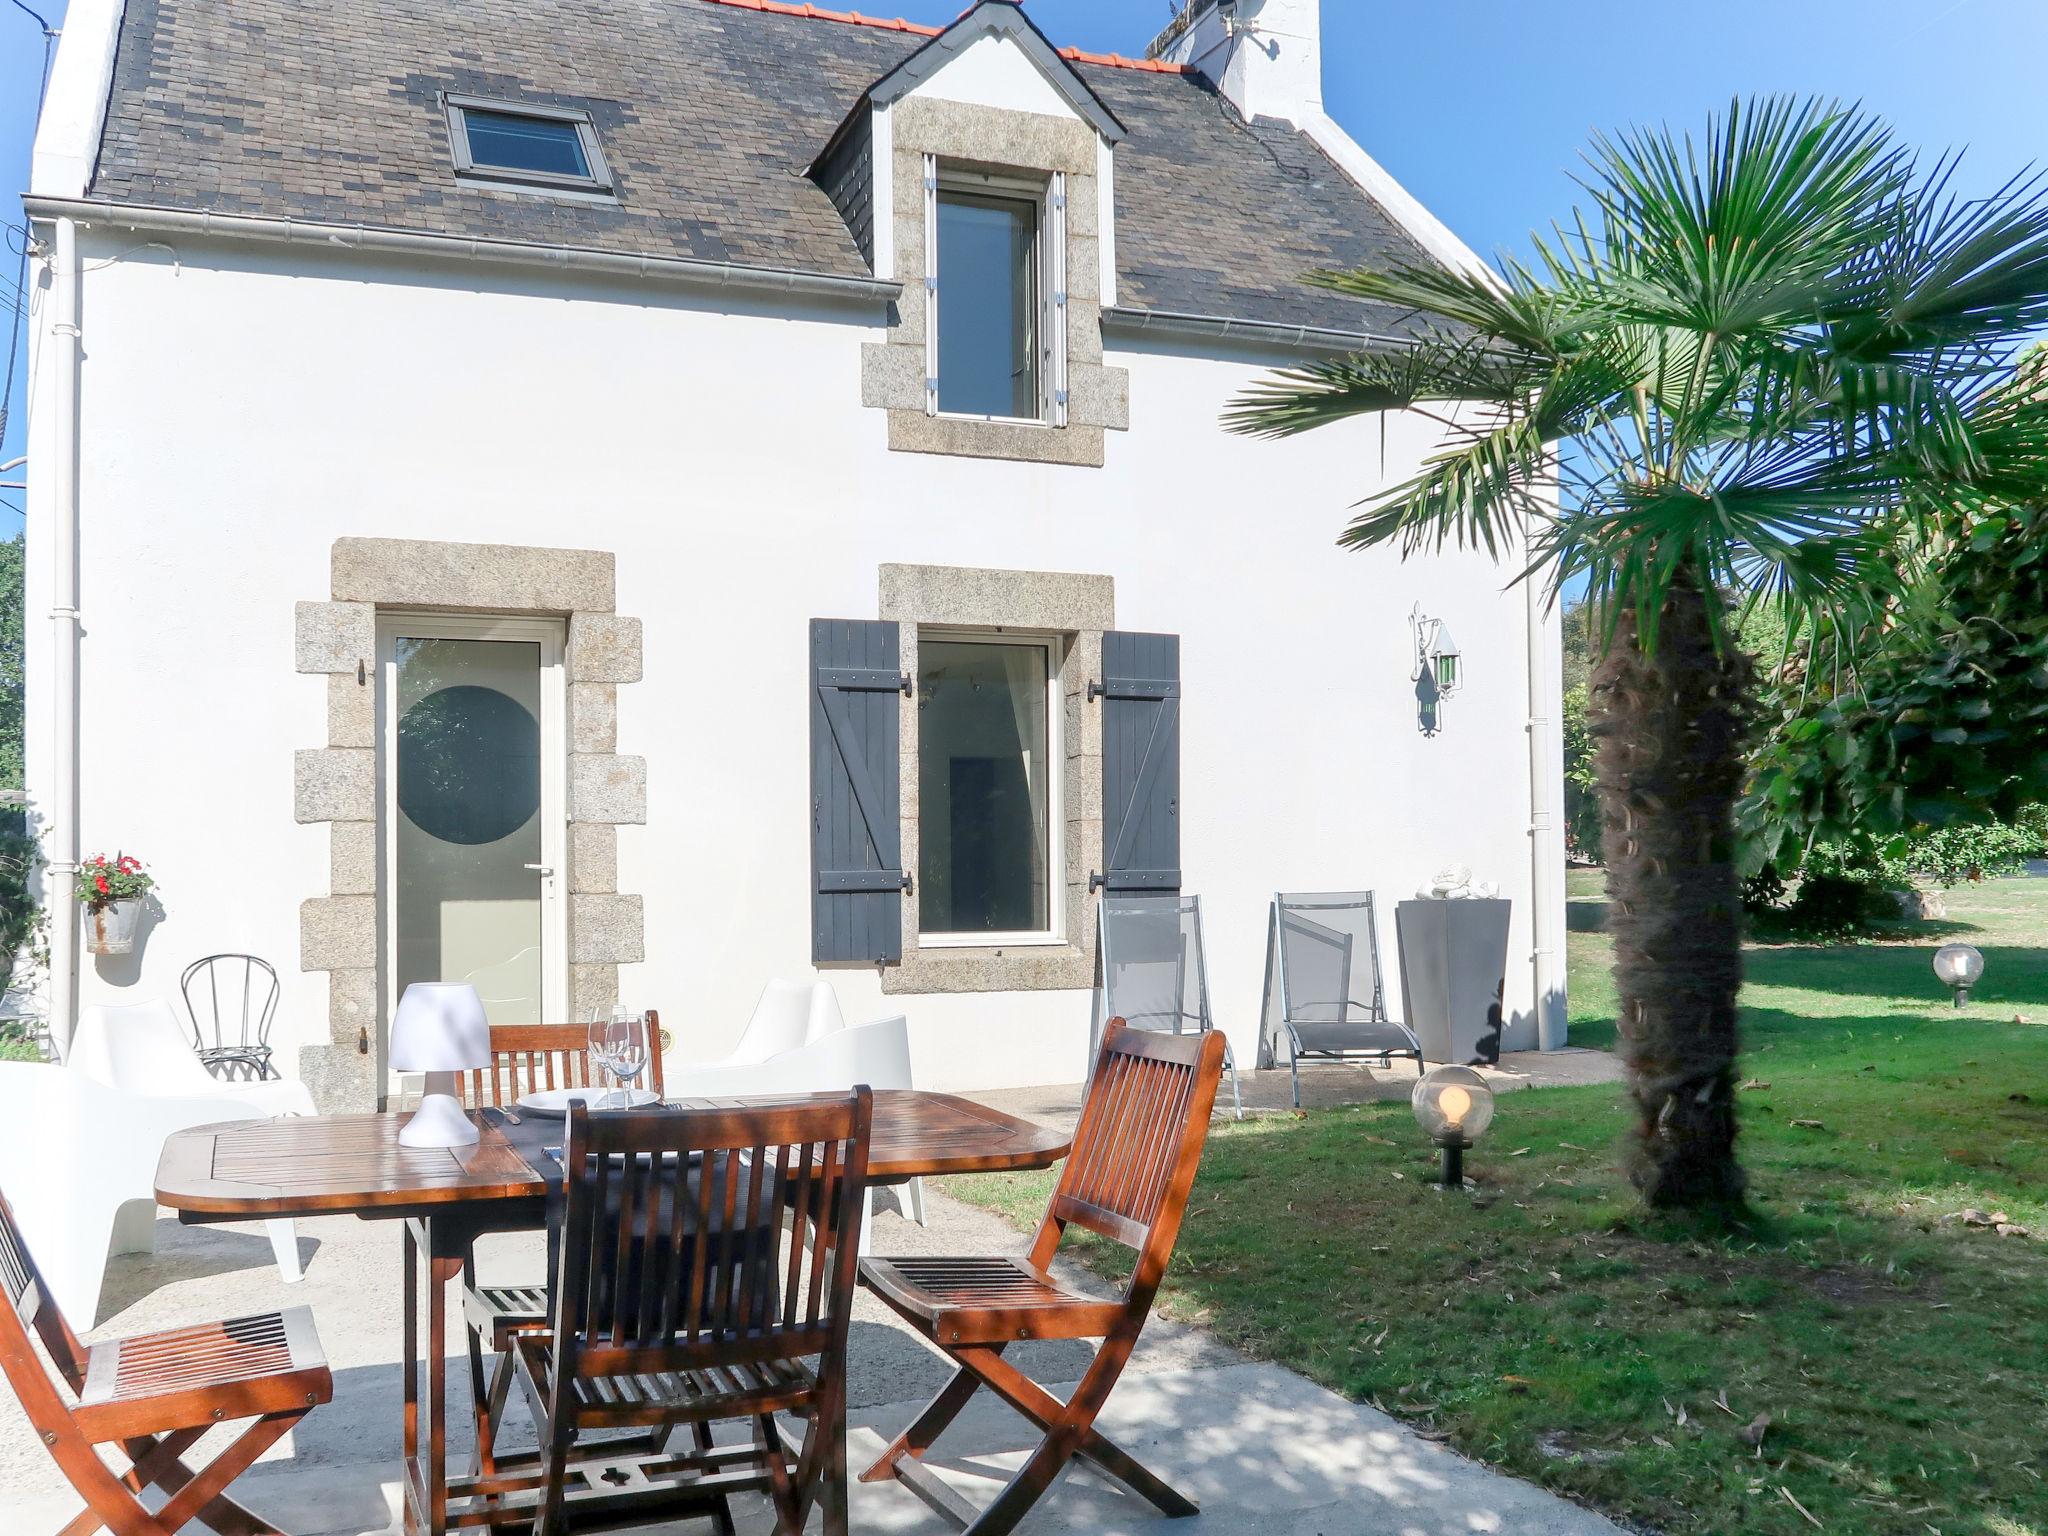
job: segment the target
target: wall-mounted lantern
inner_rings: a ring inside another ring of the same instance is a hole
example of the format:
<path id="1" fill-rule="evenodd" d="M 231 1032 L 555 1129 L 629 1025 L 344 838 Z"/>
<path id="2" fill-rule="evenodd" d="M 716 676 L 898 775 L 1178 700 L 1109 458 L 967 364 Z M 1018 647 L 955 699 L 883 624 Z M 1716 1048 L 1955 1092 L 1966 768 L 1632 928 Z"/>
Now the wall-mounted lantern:
<path id="1" fill-rule="evenodd" d="M 1418 603 L 1411 612 L 1410 620 L 1414 649 L 1414 662 L 1410 677 L 1415 683 L 1419 726 L 1425 737 L 1433 737 L 1442 729 L 1443 701 L 1456 692 L 1462 684 L 1462 655 L 1443 620 L 1425 617 Z"/>

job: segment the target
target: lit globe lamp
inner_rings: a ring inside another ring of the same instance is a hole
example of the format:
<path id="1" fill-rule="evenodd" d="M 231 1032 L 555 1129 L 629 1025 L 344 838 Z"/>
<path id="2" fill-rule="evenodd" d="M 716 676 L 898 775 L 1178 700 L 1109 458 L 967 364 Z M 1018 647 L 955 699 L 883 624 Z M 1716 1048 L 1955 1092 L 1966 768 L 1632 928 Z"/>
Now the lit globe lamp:
<path id="1" fill-rule="evenodd" d="M 1441 1183 L 1446 1188 L 1463 1188 L 1463 1154 L 1484 1134 L 1494 1114 L 1494 1094 L 1480 1073 L 1464 1066 L 1446 1065 L 1432 1069 L 1415 1084 L 1410 1102 L 1418 1124 L 1442 1152 Z"/>
<path id="2" fill-rule="evenodd" d="M 1933 968 L 1938 978 L 1953 990 L 1956 1008 L 1961 1009 L 1969 1000 L 1970 992 L 1984 973 L 1985 961 L 1981 952 L 1971 945 L 1957 943 L 1942 946 L 1933 957 Z"/>

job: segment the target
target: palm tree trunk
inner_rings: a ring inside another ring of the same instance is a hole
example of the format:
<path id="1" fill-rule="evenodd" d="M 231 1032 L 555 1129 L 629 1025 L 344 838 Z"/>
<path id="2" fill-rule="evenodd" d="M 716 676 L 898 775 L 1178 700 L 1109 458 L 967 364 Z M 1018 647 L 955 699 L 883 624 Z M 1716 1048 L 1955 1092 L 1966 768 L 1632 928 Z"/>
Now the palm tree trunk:
<path id="1" fill-rule="evenodd" d="M 1742 782 L 1751 667 L 1740 651 L 1716 649 L 1708 604 L 1723 605 L 1718 591 L 1695 576 L 1681 576 L 1669 592 L 1648 654 L 1633 611 L 1625 608 L 1590 684 L 1591 720 L 1609 890 L 1620 1038 L 1638 1118 L 1630 1159 L 1631 1179 L 1653 1207 L 1694 1207 L 1738 1200 L 1744 1177 L 1734 1155 L 1738 993 L 1741 979 L 1740 922 L 1733 807 Z"/>

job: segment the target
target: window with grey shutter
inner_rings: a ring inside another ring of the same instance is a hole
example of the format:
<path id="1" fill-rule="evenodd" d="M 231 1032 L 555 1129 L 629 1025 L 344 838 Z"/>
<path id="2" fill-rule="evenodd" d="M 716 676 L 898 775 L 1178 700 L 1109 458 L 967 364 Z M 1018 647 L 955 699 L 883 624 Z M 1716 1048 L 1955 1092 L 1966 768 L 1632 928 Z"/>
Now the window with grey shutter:
<path id="1" fill-rule="evenodd" d="M 909 685 L 901 671 L 899 626 L 893 622 L 813 619 L 810 626 L 811 685 L 813 960 L 890 963 L 901 959 L 902 896 L 907 884 L 900 853 L 900 702 Z"/>
<path id="2" fill-rule="evenodd" d="M 1177 635 L 1108 632 L 1102 637 L 1103 679 L 1089 687 L 1090 696 L 1102 700 L 1103 864 L 1091 877 L 1091 887 L 1112 891 L 1179 891 L 1181 884 L 1178 802 L 1180 783 L 1180 641 Z"/>

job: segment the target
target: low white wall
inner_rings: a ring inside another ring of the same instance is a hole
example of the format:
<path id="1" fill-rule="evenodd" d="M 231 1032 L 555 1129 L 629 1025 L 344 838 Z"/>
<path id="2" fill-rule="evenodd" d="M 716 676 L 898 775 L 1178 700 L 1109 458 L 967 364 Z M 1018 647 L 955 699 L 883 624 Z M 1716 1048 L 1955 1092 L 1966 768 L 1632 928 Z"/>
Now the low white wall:
<path id="1" fill-rule="evenodd" d="M 886 561 L 1109 573 L 1120 626 L 1183 636 L 1183 860 L 1188 889 L 1205 897 L 1216 1013 L 1248 1064 L 1256 1041 L 1267 902 L 1273 889 L 1377 887 L 1390 974 L 1393 902 L 1446 861 L 1464 861 L 1516 899 L 1507 1002 L 1520 1021 L 1531 1008 L 1524 600 L 1483 558 L 1345 554 L 1333 545 L 1352 502 L 1414 466 L 1435 430 L 1416 418 L 1354 423 L 1279 445 L 1225 436 L 1216 415 L 1258 364 L 1119 349 L 1109 361 L 1131 370 L 1132 431 L 1111 436 L 1105 470 L 1066 469 L 887 453 L 882 413 L 859 408 L 859 347 L 877 328 L 845 316 L 715 312 L 682 295 L 449 266 L 412 266 L 181 243 L 175 253 L 89 233 L 84 247 L 82 805 L 85 849 L 136 851 L 158 874 L 165 913 L 136 963 L 84 960 L 81 1001 L 173 992 L 183 964 L 215 949 L 267 955 L 287 982 L 277 1041 L 287 1049 L 326 1038 L 325 976 L 299 972 L 298 903 L 327 889 L 327 829 L 293 822 L 293 751 L 325 742 L 325 679 L 293 672 L 293 602 L 326 597 L 332 540 L 351 535 L 601 548 L 618 553 L 618 611 L 645 620 L 646 680 L 620 691 L 620 751 L 648 758 L 649 823 L 620 833 L 620 890 L 646 895 L 648 958 L 621 978 L 628 1000 L 661 1007 L 685 1057 L 715 1055 L 734 1039 L 764 978 L 809 974 L 806 619 L 876 615 L 878 566 Z M 1082 1070 L 1089 1010 L 1086 993 L 884 997 L 872 971 L 834 972 L 849 1016 L 907 1011 L 920 1081 L 941 1088 L 1073 1080 Z M 1416 731 L 1407 616 L 1416 601 L 1457 634 L 1468 679 L 1435 740 Z M 29 624 L 31 788 L 48 782 L 47 625 Z M 50 556 L 32 489 L 29 613 L 47 612 Z"/>

